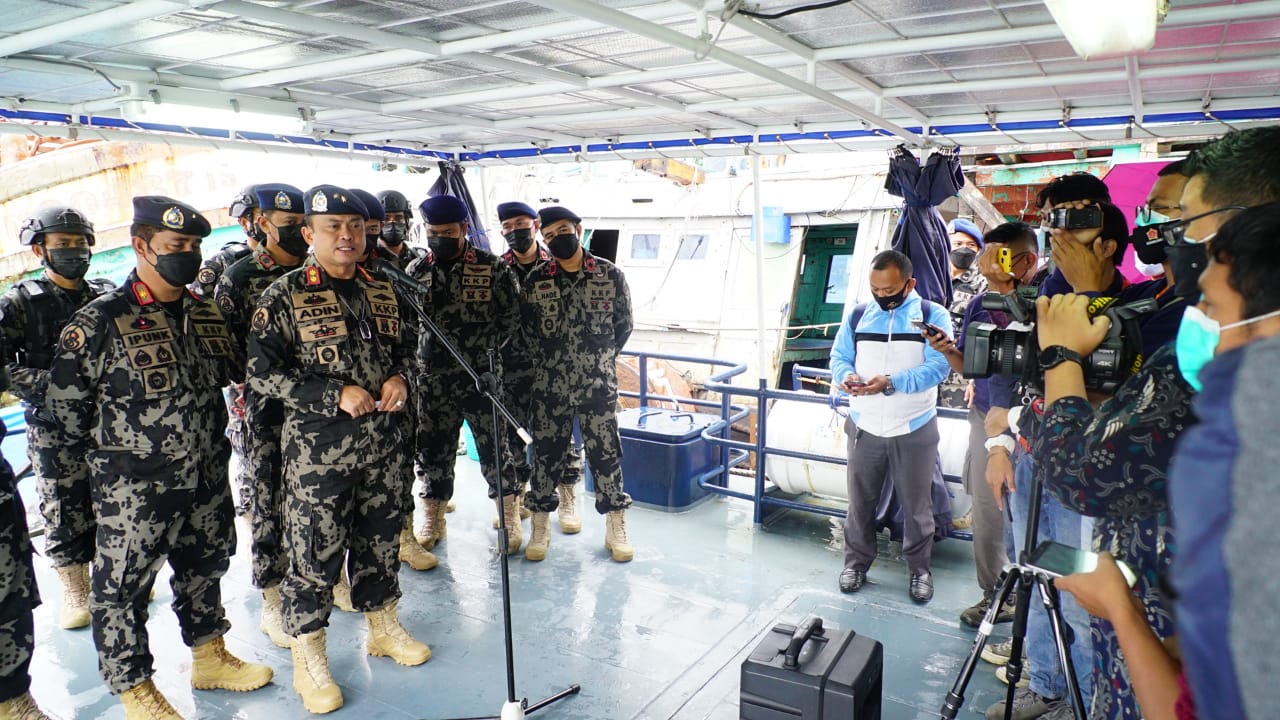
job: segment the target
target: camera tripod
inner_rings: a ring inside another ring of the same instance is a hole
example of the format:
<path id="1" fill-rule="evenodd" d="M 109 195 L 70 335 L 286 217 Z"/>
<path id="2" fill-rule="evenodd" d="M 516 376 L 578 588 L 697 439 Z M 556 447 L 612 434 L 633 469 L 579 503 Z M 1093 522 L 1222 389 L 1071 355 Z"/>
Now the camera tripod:
<path id="1" fill-rule="evenodd" d="M 1065 676 L 1068 697 L 1076 720 L 1086 720 L 1087 716 L 1070 655 L 1071 638 L 1069 629 L 1062 616 L 1059 595 L 1050 576 L 1026 563 L 1037 541 L 1041 501 L 1043 490 L 1040 482 L 1032 477 L 1027 531 L 1019 561 L 1006 566 L 1001 584 L 980 624 L 974 643 L 951 690 L 947 694 L 941 713 L 942 720 L 954 720 L 964 703 L 964 693 L 975 669 L 981 653 L 995 625 L 995 620 L 1000 609 L 1011 594 L 1015 595 L 1015 614 L 1013 622 L 1011 655 L 1006 667 L 1008 686 L 1006 694 L 1004 719 L 1011 720 L 1016 689 L 1023 672 L 1023 647 L 1033 588 L 1038 589 L 1052 629 L 1059 662 Z"/>

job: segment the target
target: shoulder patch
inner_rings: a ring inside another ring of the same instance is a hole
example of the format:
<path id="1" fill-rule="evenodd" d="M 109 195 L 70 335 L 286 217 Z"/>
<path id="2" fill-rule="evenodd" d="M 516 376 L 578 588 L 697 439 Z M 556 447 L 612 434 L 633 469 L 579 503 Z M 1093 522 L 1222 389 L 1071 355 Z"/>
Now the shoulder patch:
<path id="1" fill-rule="evenodd" d="M 77 351 L 83 347 L 87 338 L 87 334 L 83 327 L 76 325 L 68 325 L 62 332 L 60 338 L 60 345 L 63 350 L 72 351 Z"/>
<path id="2" fill-rule="evenodd" d="M 269 310 L 265 307 L 258 307 L 252 317 L 251 324 L 252 329 L 259 332 L 265 329 L 269 323 Z"/>
<path id="3" fill-rule="evenodd" d="M 216 281 L 217 277 L 216 273 L 211 267 L 205 266 L 200 269 L 197 276 L 197 281 L 202 284 L 210 284 Z"/>
<path id="4" fill-rule="evenodd" d="M 225 312 L 233 312 L 235 308 L 235 304 L 234 301 L 230 295 L 225 294 L 217 298 L 217 302 L 220 308 Z"/>

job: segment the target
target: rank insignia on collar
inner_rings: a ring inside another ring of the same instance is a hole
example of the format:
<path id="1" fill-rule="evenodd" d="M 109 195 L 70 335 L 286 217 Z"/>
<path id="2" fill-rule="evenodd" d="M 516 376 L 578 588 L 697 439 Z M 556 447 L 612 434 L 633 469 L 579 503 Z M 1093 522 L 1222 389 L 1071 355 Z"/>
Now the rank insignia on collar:
<path id="1" fill-rule="evenodd" d="M 322 279 L 320 269 L 313 265 L 306 267 L 305 276 L 305 283 L 309 286 L 315 286 L 320 284 Z M 316 197 L 324 197 L 318 193 Z"/>
<path id="2" fill-rule="evenodd" d="M 587 257 L 584 263 L 584 269 L 589 273 L 594 273 L 597 267 L 597 264 L 594 258 L 590 257 Z"/>
<path id="3" fill-rule="evenodd" d="M 548 263 L 546 272 L 549 276 L 553 276 L 557 274 L 558 268 L 558 264 L 555 260 Z"/>
<path id="4" fill-rule="evenodd" d="M 153 304 L 155 301 L 154 297 L 146 284 L 141 281 L 138 281 L 132 284 L 132 290 L 139 305 L 146 306 Z"/>
<path id="5" fill-rule="evenodd" d="M 258 260 L 262 268 L 270 270 L 277 264 L 269 253 L 264 251 L 259 253 Z"/>
<path id="6" fill-rule="evenodd" d="M 166 227 L 174 230 L 178 230 L 182 228 L 185 222 L 185 218 L 181 209 L 173 205 L 163 213 L 161 220 L 162 224 Z"/>
<path id="7" fill-rule="evenodd" d="M 322 214 L 328 211 L 328 201 L 324 191 L 319 191 L 314 194 L 312 200 L 312 212 Z"/>
<path id="8" fill-rule="evenodd" d="M 277 193 L 274 199 L 274 204 L 277 209 L 284 210 L 292 210 L 291 202 L 288 196 L 283 190 Z"/>
<path id="9" fill-rule="evenodd" d="M 464 258 L 467 263 L 473 263 L 477 261 L 477 256 L 474 250 L 469 249 L 465 254 Z"/>

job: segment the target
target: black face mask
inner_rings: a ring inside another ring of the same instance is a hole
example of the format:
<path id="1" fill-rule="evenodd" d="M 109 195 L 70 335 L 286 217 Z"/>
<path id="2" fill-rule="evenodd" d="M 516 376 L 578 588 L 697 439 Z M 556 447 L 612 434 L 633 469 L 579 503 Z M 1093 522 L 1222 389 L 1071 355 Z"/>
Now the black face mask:
<path id="1" fill-rule="evenodd" d="M 45 248 L 44 253 L 44 264 L 50 271 L 70 280 L 78 280 L 86 274 L 90 265 L 91 251 L 87 248 L 61 248 L 53 249 Z"/>
<path id="2" fill-rule="evenodd" d="M 967 270 L 973 266 L 978 254 L 974 249 L 966 247 L 962 247 L 951 250 L 950 254 L 950 262 L 953 267 L 960 270 Z"/>
<path id="3" fill-rule="evenodd" d="M 308 252 L 309 246 L 303 236 L 302 231 L 302 225 L 284 225 L 277 227 L 278 240 L 277 245 L 283 251 L 295 257 L 305 257 Z"/>
<path id="4" fill-rule="evenodd" d="M 380 234 L 366 233 L 364 238 L 365 246 L 364 244 L 366 256 L 371 253 L 374 248 L 378 247 L 378 243 L 381 236 Z"/>
<path id="5" fill-rule="evenodd" d="M 1152 265 L 1164 262 L 1167 256 L 1167 246 L 1162 233 L 1162 224 L 1143 226 L 1136 226 L 1131 235 L 1130 242 L 1134 249 L 1136 255 L 1141 262 Z"/>
<path id="6" fill-rule="evenodd" d="M 1199 278 L 1207 265 L 1207 251 L 1203 244 L 1184 243 L 1177 245 L 1166 246 L 1165 251 L 1175 279 L 1173 288 L 1175 296 L 1187 298 L 1198 298 L 1200 294 L 1199 285 Z"/>
<path id="7" fill-rule="evenodd" d="M 894 295 L 886 296 L 873 295 L 876 302 L 882 310 L 889 311 L 899 307 L 904 301 L 908 291 L 907 287 L 910 281 L 899 290 Z"/>
<path id="8" fill-rule="evenodd" d="M 427 238 L 428 247 L 435 256 L 438 261 L 448 261 L 459 255 L 461 238 L 435 235 L 429 235 Z"/>
<path id="9" fill-rule="evenodd" d="M 407 235 L 407 225 L 404 223 L 386 223 L 382 226 L 381 233 L 381 239 L 388 247 L 395 247 L 404 243 Z"/>
<path id="10" fill-rule="evenodd" d="M 511 249 L 518 254 L 525 254 L 533 245 L 533 236 L 531 228 L 516 228 L 503 236 Z"/>
<path id="11" fill-rule="evenodd" d="M 161 278 L 171 286 L 180 288 L 188 285 L 196 279 L 202 262 L 202 255 L 197 251 L 187 251 L 158 255 L 153 265 Z"/>
<path id="12" fill-rule="evenodd" d="M 575 233 L 569 232 L 565 232 L 552 237 L 547 243 L 548 248 L 552 255 L 561 260 L 566 260 L 572 258 L 576 253 L 580 246 L 579 241 Z"/>

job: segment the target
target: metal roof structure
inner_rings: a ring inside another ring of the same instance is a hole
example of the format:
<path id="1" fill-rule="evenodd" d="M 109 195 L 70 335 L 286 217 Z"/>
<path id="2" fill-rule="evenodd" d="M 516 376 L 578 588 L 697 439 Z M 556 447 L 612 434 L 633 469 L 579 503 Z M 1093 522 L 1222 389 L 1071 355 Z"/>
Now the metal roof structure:
<path id="1" fill-rule="evenodd" d="M 739 0 L 243 0 L 5 0 L 0 61 L 0 131 L 132 140 L 141 132 L 175 143 L 257 144 L 285 151 L 366 153 L 405 160 L 491 162 L 743 154 L 745 146 L 773 154 L 914 145 L 1015 146 L 1215 135 L 1233 127 L 1280 121 L 1280 0 L 1173 2 L 1152 50 L 1133 57 L 1085 61 L 1077 57 L 1041 0 L 847 0 L 769 20 L 750 16 L 794 9 L 802 0 L 747 3 Z M 287 135 L 189 123 L 177 126 L 132 118 L 129 110 L 159 103 L 274 115 L 305 120 L 305 127 Z"/>

